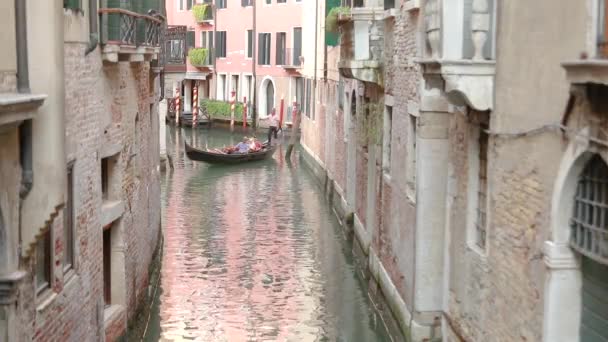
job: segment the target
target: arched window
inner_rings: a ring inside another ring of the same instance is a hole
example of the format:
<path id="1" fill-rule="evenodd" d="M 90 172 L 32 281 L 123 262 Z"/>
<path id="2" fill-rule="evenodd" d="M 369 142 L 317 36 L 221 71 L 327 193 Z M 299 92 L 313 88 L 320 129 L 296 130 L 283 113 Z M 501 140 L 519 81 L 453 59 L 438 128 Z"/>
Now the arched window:
<path id="1" fill-rule="evenodd" d="M 579 177 L 574 202 L 574 206 L 572 216 L 570 221 L 571 233 L 570 243 L 572 248 L 578 252 L 602 264 L 608 264 L 608 167 L 600 156 L 595 155 L 587 164 Z"/>
<path id="2" fill-rule="evenodd" d="M 608 341 L 608 185 L 608 166 L 599 155 L 595 155 L 585 166 L 578 179 L 574 202 L 573 212 L 570 221 L 571 232 L 570 243 L 571 247 L 582 255 L 581 261 L 582 277 L 582 305 L 579 335 L 580 341 Z"/>

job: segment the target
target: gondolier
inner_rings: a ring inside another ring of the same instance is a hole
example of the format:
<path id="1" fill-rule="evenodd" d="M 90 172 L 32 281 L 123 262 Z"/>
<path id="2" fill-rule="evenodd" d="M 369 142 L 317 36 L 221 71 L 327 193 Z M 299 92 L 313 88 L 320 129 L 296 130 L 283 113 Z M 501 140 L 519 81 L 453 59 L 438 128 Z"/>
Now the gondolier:
<path id="1" fill-rule="evenodd" d="M 278 117 L 276 113 L 276 109 L 274 108 L 273 108 L 270 115 L 269 120 L 268 142 L 269 146 L 271 143 L 272 136 L 274 133 L 274 138 L 277 139 L 278 125 Z"/>

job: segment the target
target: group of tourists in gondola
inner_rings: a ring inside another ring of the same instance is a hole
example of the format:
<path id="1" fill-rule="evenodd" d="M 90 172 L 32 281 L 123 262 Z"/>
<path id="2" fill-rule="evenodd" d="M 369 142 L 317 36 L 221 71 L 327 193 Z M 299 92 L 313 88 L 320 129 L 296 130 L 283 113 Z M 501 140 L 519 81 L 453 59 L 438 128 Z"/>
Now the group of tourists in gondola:
<path id="1" fill-rule="evenodd" d="M 185 142 L 186 153 L 190 159 L 210 163 L 236 163 L 259 160 L 265 159 L 271 157 L 277 147 L 271 144 L 272 138 L 277 139 L 280 126 L 278 117 L 274 108 L 268 118 L 269 125 L 268 136 L 268 140 L 262 143 L 254 137 L 249 137 L 245 136 L 239 143 L 234 146 L 226 146 L 222 148 L 216 148 L 201 150 L 189 145 Z"/>

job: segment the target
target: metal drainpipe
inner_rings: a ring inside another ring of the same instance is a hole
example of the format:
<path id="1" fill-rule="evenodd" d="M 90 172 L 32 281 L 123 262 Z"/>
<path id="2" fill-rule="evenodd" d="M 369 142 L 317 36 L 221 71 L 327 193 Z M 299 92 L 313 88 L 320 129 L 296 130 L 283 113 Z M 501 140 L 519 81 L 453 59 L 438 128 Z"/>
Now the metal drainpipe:
<path id="1" fill-rule="evenodd" d="M 314 71 L 313 90 L 312 99 L 313 99 L 311 116 L 313 116 L 316 120 L 316 107 L 317 85 L 317 78 L 318 56 L 318 27 L 319 5 L 319 0 L 315 0 L 315 44 L 314 53 L 315 51 L 314 62 Z"/>
<path id="2" fill-rule="evenodd" d="M 17 68 L 17 85 L 19 93 L 30 93 L 29 75 L 28 66 L 27 31 L 26 8 L 26 2 L 22 0 L 15 0 L 16 32 Z M 32 120 L 27 120 L 21 124 L 19 128 L 20 160 L 22 171 L 22 177 L 20 191 L 20 198 L 23 199 L 28 195 L 33 185 L 32 139 Z"/>
<path id="3" fill-rule="evenodd" d="M 252 35 L 252 86 L 253 90 L 252 97 L 252 126 L 255 131 L 257 128 L 257 82 L 256 68 L 257 60 L 256 46 L 257 32 L 257 8 L 256 4 L 257 0 L 253 0 L 253 14 L 252 18 L 253 22 Z"/>
<path id="4" fill-rule="evenodd" d="M 89 37 L 89 42 L 85 51 L 85 56 L 95 50 L 97 46 L 99 41 L 98 28 L 97 17 L 98 19 L 97 8 L 97 0 L 89 0 Z"/>

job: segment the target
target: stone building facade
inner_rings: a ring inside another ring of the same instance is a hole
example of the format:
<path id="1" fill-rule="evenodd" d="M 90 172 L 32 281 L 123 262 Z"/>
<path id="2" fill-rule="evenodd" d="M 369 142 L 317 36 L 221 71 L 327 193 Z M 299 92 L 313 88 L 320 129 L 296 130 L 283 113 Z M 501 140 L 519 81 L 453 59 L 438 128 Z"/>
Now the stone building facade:
<path id="1" fill-rule="evenodd" d="M 324 103 L 336 93 L 311 71 L 305 76 L 317 80 L 316 113 L 302 123 L 302 142 L 305 160 L 323 180 L 339 218 L 352 227 L 365 256 L 372 292 L 381 293 L 406 340 L 487 341 L 587 341 L 607 339 L 608 333 L 606 259 L 608 226 L 602 217 L 606 214 L 606 140 L 604 132 L 607 93 L 605 73 L 607 4 L 602 0 L 575 2 L 559 1 L 425 0 L 345 2 L 341 6 L 351 6 L 350 13 L 341 17 L 337 83 L 345 85 L 337 96 L 338 110 Z M 316 50 L 325 50 L 322 42 Z"/>
<path id="2" fill-rule="evenodd" d="M 20 1 L 6 5 L 2 31 L 11 33 L 3 38 L 3 46 L 17 46 L 15 55 L 2 56 L 3 83 L 1 108 L 2 142 L 2 187 L 7 195 L 2 197 L 0 220 L 1 243 L 0 298 L 0 341 L 113 341 L 126 334 L 128 323 L 135 318 L 149 295 L 149 274 L 161 241 L 160 222 L 160 195 L 158 111 L 159 87 L 157 58 L 159 49 L 157 37 L 147 34 L 134 50 L 128 37 L 113 38 L 106 25 L 113 25 L 119 18 L 97 13 L 98 1 L 72 1 L 40 3 Z M 119 15 L 132 18 L 139 24 L 160 29 L 163 18 L 125 12 Z M 26 181 L 33 178 L 33 185 L 28 193 Z"/>

